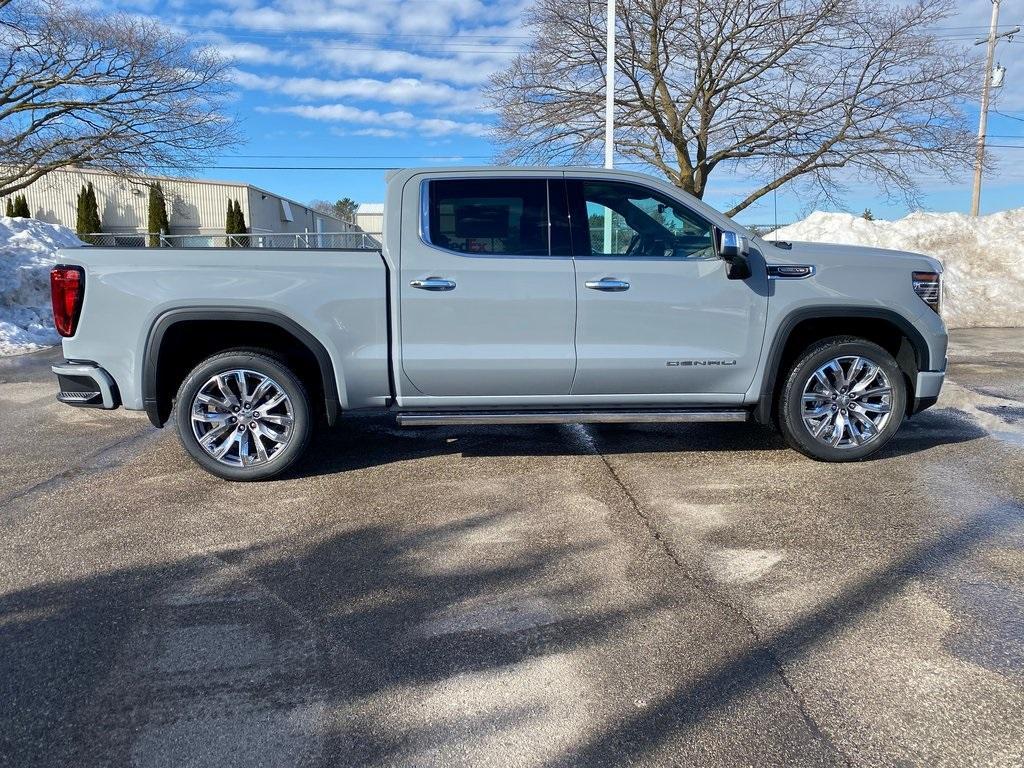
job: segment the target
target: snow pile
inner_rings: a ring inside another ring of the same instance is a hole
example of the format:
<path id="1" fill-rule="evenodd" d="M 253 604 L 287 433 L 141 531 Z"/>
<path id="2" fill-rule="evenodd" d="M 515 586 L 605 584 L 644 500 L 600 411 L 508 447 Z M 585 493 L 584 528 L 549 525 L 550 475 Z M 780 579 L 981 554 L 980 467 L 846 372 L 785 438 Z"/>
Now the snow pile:
<path id="1" fill-rule="evenodd" d="M 944 265 L 944 301 L 942 313 L 948 327 L 1024 327 L 1024 207 L 977 218 L 957 213 L 935 213 L 915 212 L 898 221 L 867 220 L 850 214 L 815 212 L 806 219 L 765 236 L 766 240 L 806 241 L 868 246 L 921 253 L 938 258 Z"/>
<path id="2" fill-rule="evenodd" d="M 57 344 L 60 338 L 54 329 L 50 302 L 49 271 L 55 260 L 57 248 L 83 245 L 72 230 L 30 219 L 0 217 L 0 357 L 28 352 Z"/>

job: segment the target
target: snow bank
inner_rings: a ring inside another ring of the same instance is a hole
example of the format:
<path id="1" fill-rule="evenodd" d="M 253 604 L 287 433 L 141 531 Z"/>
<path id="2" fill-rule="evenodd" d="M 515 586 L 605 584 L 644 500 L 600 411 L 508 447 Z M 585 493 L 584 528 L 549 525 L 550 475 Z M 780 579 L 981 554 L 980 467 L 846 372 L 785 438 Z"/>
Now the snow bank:
<path id="1" fill-rule="evenodd" d="M 83 245 L 72 230 L 30 219 L 0 217 L 0 356 L 7 356 L 36 350 L 57 344 L 60 340 L 53 325 L 49 291 L 49 271 L 55 260 L 57 248 Z"/>
<path id="2" fill-rule="evenodd" d="M 957 213 L 933 213 L 917 212 L 897 221 L 868 220 L 850 214 L 815 212 L 806 219 L 765 236 L 769 240 L 806 241 L 868 246 L 927 254 L 942 260 L 944 267 L 944 294 L 943 317 L 949 327 L 1024 327 L 1024 207 L 977 218 Z"/>

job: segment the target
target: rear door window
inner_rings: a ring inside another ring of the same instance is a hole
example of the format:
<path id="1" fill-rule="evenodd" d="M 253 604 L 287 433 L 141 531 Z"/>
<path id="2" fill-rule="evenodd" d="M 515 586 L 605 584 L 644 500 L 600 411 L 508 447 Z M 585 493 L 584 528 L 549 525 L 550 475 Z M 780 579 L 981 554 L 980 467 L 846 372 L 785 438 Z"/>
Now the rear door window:
<path id="1" fill-rule="evenodd" d="M 430 180 L 428 210 L 430 244 L 453 252 L 478 255 L 504 255 L 547 256 L 549 251 L 548 192 L 546 179 L 480 179 Z"/>

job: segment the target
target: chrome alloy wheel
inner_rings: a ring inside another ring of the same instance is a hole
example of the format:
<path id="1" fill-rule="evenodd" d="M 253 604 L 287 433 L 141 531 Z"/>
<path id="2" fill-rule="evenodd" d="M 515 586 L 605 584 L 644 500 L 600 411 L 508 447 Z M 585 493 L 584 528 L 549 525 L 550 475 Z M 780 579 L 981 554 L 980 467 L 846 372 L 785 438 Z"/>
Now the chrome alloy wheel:
<path id="1" fill-rule="evenodd" d="M 248 467 L 273 461 L 287 447 L 293 431 L 294 417 L 291 400 L 280 385 L 268 376 L 251 370 L 236 369 L 215 374 L 200 388 L 191 405 L 191 423 L 193 432 L 198 443 L 206 453 L 219 462 L 234 467 Z"/>
<path id="2" fill-rule="evenodd" d="M 828 446 L 843 449 L 855 448 L 876 440 L 888 423 L 892 413 L 893 389 L 885 373 L 877 363 L 863 356 L 840 356 L 829 361 L 815 370 L 803 388 L 801 414 L 804 424 L 814 439 Z"/>

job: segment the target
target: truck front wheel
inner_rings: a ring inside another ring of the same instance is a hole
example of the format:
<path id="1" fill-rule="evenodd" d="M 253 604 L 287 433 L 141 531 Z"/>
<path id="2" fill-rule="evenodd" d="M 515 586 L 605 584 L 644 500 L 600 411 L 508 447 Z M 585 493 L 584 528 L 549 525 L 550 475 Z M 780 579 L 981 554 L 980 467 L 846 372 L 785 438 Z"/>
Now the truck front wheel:
<path id="1" fill-rule="evenodd" d="M 877 344 L 856 337 L 844 336 L 825 339 L 809 347 L 793 364 L 783 385 L 779 404 L 780 424 L 784 437 L 791 447 L 816 460 L 836 462 L 861 460 L 876 452 L 888 442 L 899 429 L 906 409 L 907 395 L 903 374 L 891 354 Z"/>
<path id="2" fill-rule="evenodd" d="M 192 458 L 207 471 L 224 479 L 243 481 L 268 479 L 285 471 L 304 453 L 311 435 L 311 410 L 307 390 L 294 372 L 274 357 L 255 351 L 231 350 L 210 357 L 195 367 L 185 379 L 177 394 L 174 419 L 181 443 Z"/>

